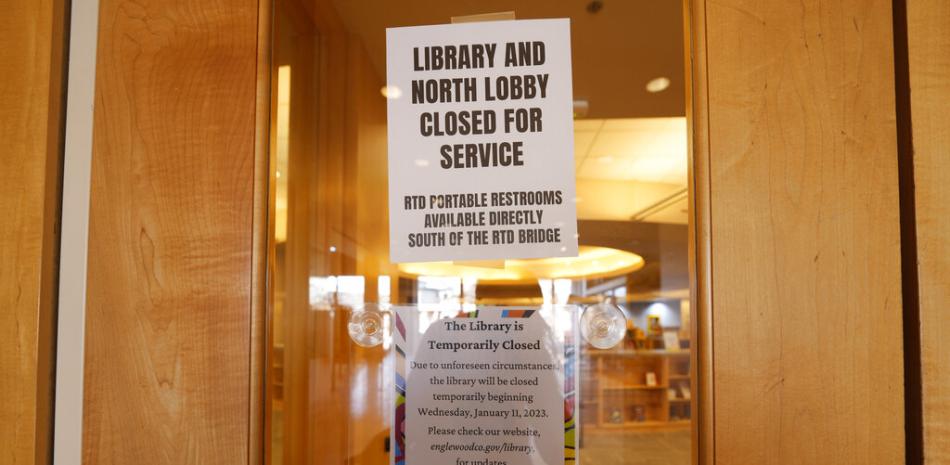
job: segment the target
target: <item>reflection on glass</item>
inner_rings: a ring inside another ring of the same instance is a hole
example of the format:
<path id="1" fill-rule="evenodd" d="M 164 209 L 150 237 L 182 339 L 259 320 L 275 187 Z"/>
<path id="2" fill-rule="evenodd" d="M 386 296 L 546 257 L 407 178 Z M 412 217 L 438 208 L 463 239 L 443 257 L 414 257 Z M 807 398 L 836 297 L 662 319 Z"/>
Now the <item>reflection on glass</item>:
<path id="1" fill-rule="evenodd" d="M 289 127 L 291 78 L 291 67 L 287 65 L 277 67 L 277 93 L 275 119 L 275 131 L 273 144 L 276 161 L 274 171 L 273 225 L 273 240 L 275 244 L 273 258 L 274 280 L 275 284 L 271 298 L 272 321 L 283 322 L 286 304 L 286 292 L 282 285 L 285 281 L 285 245 L 287 234 Z M 283 359 L 285 350 L 285 339 L 282 325 L 272 326 L 270 355 L 272 360 L 268 387 L 273 404 L 269 408 L 273 414 L 270 419 L 272 443 L 271 452 L 274 463 L 283 463 L 283 418 L 281 410 L 284 393 L 284 372 Z"/>
<path id="2" fill-rule="evenodd" d="M 396 0 L 388 9 L 361 2 L 280 0 L 276 3 L 272 107 L 272 199 L 270 327 L 266 388 L 268 415 L 266 452 L 268 464 L 383 465 L 389 463 L 390 407 L 393 401 L 393 305 L 414 304 L 427 309 L 412 326 L 421 335 L 437 320 L 474 310 L 477 305 L 533 306 L 554 329 L 583 325 L 564 309 L 568 304 L 602 310 L 602 317 L 590 327 L 610 344 L 591 344 L 578 332 L 580 463 L 602 465 L 652 464 L 687 465 L 690 461 L 693 394 L 690 361 L 692 342 L 687 254 L 687 152 L 680 1 L 645 9 L 636 2 L 612 2 L 597 13 L 553 3 L 496 2 L 491 5 L 522 18 L 571 16 L 574 56 L 575 107 L 574 144 L 580 257 L 482 262 L 389 263 L 387 194 L 386 97 L 397 98 L 395 89 L 385 89 L 385 26 L 445 23 L 451 15 L 468 14 L 457 3 Z M 647 92 L 647 81 L 662 74 L 671 81 L 657 93 Z M 632 31 L 653 30 L 648 47 Z M 353 323 L 365 341 L 360 345 L 351 338 Z"/>
<path id="3" fill-rule="evenodd" d="M 364 301 L 365 285 L 365 278 L 362 276 L 337 276 L 337 304 L 341 306 L 347 307 L 352 309 L 362 305 Z"/>
<path id="4" fill-rule="evenodd" d="M 389 276 L 385 275 L 380 275 L 377 279 L 377 294 L 379 303 L 385 305 L 391 303 L 391 280 Z"/>

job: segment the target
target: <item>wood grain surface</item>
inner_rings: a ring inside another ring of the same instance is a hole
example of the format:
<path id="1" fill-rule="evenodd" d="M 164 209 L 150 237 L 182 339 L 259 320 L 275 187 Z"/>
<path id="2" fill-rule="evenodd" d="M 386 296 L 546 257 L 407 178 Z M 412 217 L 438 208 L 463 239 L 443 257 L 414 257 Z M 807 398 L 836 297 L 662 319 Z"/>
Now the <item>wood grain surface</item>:
<path id="1" fill-rule="evenodd" d="M 251 416 L 252 357 L 253 291 L 253 250 L 259 247 L 252 230 L 261 222 L 254 218 L 256 168 L 261 164 L 258 118 L 259 3 L 255 0 L 212 2 L 165 0 L 142 2 L 103 0 L 100 7 L 89 246 L 83 438 L 84 464 L 243 464 L 253 452 Z"/>
<path id="2" fill-rule="evenodd" d="M 693 413 L 691 427 L 691 459 L 693 464 L 715 464 L 715 398 L 713 394 L 714 357 L 712 301 L 710 174 L 708 79 L 706 39 L 706 2 L 699 0 L 683 0 L 684 22 L 685 66 L 686 113 L 688 136 L 688 201 L 689 215 L 687 244 L 690 299 L 692 310 L 691 340 L 695 341 L 690 352 L 690 375 L 692 396 L 690 406 Z"/>
<path id="3" fill-rule="evenodd" d="M 704 115 L 708 139 L 698 145 L 697 159 L 708 163 L 713 356 L 714 446 L 715 464 L 896 464 L 904 461 L 902 321 L 897 159 L 891 1 L 781 2 L 723 0 L 702 2 L 704 23 L 706 101 L 693 111 Z"/>
<path id="4" fill-rule="evenodd" d="M 920 317 L 924 459 L 927 465 L 950 464 L 950 340 L 950 244 L 950 126 L 946 113 L 950 105 L 950 3 L 939 0 L 909 0 L 907 4 L 908 51 L 915 186 L 917 247 Z"/>
<path id="5" fill-rule="evenodd" d="M 257 56 L 256 83 L 256 112 L 254 173 L 252 271 L 249 373 L 249 435 L 248 464 L 265 464 L 265 417 L 267 413 L 265 376 L 267 357 L 267 302 L 269 253 L 267 244 L 271 226 L 268 214 L 270 190 L 272 185 L 271 160 L 270 146 L 271 74 L 273 34 L 273 2 L 258 2 Z"/>
<path id="6" fill-rule="evenodd" d="M 20 465 L 47 464 L 50 454 L 54 315 L 55 305 L 62 148 L 62 111 L 64 3 L 59 0 L 13 0 L 4 3 L 4 13 L 0 19 L 0 139 L 4 142 L 0 155 L 0 257 L 0 410 L 0 463 Z"/>

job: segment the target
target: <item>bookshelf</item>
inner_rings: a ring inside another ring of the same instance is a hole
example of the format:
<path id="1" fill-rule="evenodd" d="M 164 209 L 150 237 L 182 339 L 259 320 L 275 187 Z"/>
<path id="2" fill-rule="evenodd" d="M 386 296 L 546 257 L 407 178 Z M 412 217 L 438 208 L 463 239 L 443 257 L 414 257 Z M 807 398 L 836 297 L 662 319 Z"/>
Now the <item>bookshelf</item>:
<path id="1" fill-rule="evenodd" d="M 587 350 L 582 354 L 581 405 L 584 410 L 580 418 L 583 426 L 597 429 L 650 430 L 663 430 L 689 427 L 691 417 L 689 351 L 643 350 L 628 350 Z M 656 382 L 653 386 L 647 382 L 648 373 L 654 373 Z"/>

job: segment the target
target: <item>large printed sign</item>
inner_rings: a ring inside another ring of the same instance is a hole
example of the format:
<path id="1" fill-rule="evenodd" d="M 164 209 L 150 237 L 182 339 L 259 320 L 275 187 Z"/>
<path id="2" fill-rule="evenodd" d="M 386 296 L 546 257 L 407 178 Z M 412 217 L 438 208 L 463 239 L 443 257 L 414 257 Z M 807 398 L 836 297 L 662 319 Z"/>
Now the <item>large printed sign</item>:
<path id="1" fill-rule="evenodd" d="M 414 307 L 395 307 L 395 370 L 396 398 L 392 434 L 392 464 L 400 465 L 558 465 L 575 463 L 575 436 L 577 386 L 575 374 L 576 349 L 572 325 L 560 328 L 535 309 L 484 307 L 449 318 L 436 319 Z M 560 309 L 563 315 L 571 315 L 570 310 Z"/>
<path id="2" fill-rule="evenodd" d="M 387 51 L 390 244 L 391 262 L 533 258 L 577 255 L 570 35 L 570 25 L 567 19 L 503 21 L 387 29 Z"/>

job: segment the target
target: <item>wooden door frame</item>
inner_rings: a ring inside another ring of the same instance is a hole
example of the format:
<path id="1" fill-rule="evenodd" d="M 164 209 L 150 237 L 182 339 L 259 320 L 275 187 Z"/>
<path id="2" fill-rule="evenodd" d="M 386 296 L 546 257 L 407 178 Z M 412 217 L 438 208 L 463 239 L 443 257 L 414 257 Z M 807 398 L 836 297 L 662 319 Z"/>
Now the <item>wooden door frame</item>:
<path id="1" fill-rule="evenodd" d="M 248 464 L 265 464 L 266 442 L 269 438 L 269 431 L 266 427 L 270 408 L 266 400 L 266 377 L 268 362 L 268 297 L 271 288 L 269 264 L 273 262 L 269 254 L 269 237 L 273 227 L 271 198 L 274 185 L 274 174 L 271 169 L 274 152 L 271 148 L 272 112 L 271 92 L 273 87 L 271 79 L 274 14 L 274 2 L 270 0 L 258 0 L 257 70 L 255 112 L 253 212 L 252 224 L 253 230 L 251 264 L 251 298 L 249 372 Z"/>
<path id="2" fill-rule="evenodd" d="M 711 233 L 713 213 L 712 208 L 712 155 L 710 147 L 710 130 L 706 0 L 683 0 L 687 115 L 690 172 L 688 181 L 689 191 L 689 250 L 692 339 L 691 366 L 693 383 L 692 410 L 692 459 L 694 464 L 713 464 L 716 460 L 716 405 L 713 309 L 713 241 Z M 322 36 L 338 40 L 346 40 L 346 35 L 338 22 L 330 20 L 325 24 L 316 24 Z M 316 6 L 317 12 L 314 16 L 318 18 L 335 18 L 319 9 L 326 7 L 327 2 L 319 1 Z M 873 21 L 879 24 L 883 18 L 874 16 Z M 893 251 L 888 245 L 888 253 Z M 769 443 L 761 447 L 771 447 Z"/>
<path id="3" fill-rule="evenodd" d="M 688 244 L 691 314 L 691 347 L 690 364 L 693 396 L 691 401 L 692 421 L 691 457 L 694 465 L 714 463 L 713 334 L 712 329 L 712 286 L 710 218 L 711 214 L 708 136 L 708 114 L 705 110 L 707 98 L 705 34 L 705 2 L 701 0 L 683 0 L 685 65 L 686 113 L 688 141 L 688 203 L 689 207 Z"/>
<path id="4" fill-rule="evenodd" d="M 689 176 L 690 210 L 689 243 L 693 349 L 691 354 L 693 430 L 693 463 L 712 464 L 716 458 L 716 416 L 713 308 L 713 243 L 711 229 L 713 215 L 708 72 L 706 0 L 683 0 L 686 69 L 687 113 L 690 172 Z M 265 0 L 257 2 L 257 62 L 254 104 L 253 186 L 251 276 L 249 346 L 247 357 L 250 379 L 248 390 L 247 459 L 249 463 L 264 463 L 266 422 L 265 385 L 267 340 L 268 250 L 268 193 L 273 185 L 269 146 L 271 92 L 271 52 L 273 16 L 273 2 Z M 333 5 L 327 0 L 308 2 L 316 12 L 313 16 L 321 19 L 316 25 L 321 34 L 335 41 L 335 47 L 344 47 L 348 36 L 331 11 Z M 71 394 L 80 396 L 74 407 L 82 408 L 82 376 L 83 364 L 72 365 L 79 370 L 79 386 L 67 386 L 67 376 L 59 375 L 56 380 L 63 393 L 67 387 L 78 388 Z M 878 106 L 869 105 L 864 100 L 860 109 L 870 109 L 876 118 L 887 111 L 887 98 L 876 94 L 863 99 L 882 99 Z M 71 403 L 57 402 L 57 439 L 68 430 L 69 421 L 59 418 Z M 64 327 L 63 301 L 72 304 L 85 301 L 85 294 L 76 299 L 65 299 L 61 281 L 59 327 Z M 64 254 L 60 270 L 84 269 L 85 261 L 73 262 Z M 64 211 L 71 200 L 67 184 L 64 188 Z M 881 15 L 869 19 L 878 27 L 885 23 Z M 858 16 L 858 2 L 845 2 Z M 60 355 L 69 355 L 67 346 L 63 344 L 57 349 Z M 926 17 L 930 10 L 915 10 L 920 20 Z M 859 39 L 869 38 L 874 33 L 858 31 Z M 58 441 L 54 454 L 66 453 Z M 68 226 L 64 219 L 63 237 L 70 236 Z M 835 91 L 834 96 L 854 97 L 843 91 Z M 920 271 L 937 273 L 936 265 Z M 727 392 L 722 395 L 723 406 L 730 400 Z M 828 40 L 840 39 L 843 35 L 839 30 L 838 36 L 830 35 Z M 70 365 L 59 358 L 59 369 Z M 321 121 L 322 132 L 332 122 Z M 64 342 L 64 332 L 60 330 L 58 343 Z M 68 98 L 80 95 L 74 87 Z M 77 23 L 73 22 L 71 35 L 75 36 Z M 880 71 L 888 73 L 882 59 Z M 809 96 L 816 100 L 825 96 L 818 94 Z M 719 437 L 723 444 L 728 444 L 728 438 Z M 925 371 L 924 378 L 937 374 Z M 70 53 L 72 63 L 79 55 Z M 885 251 L 892 254 L 893 248 L 890 244 Z M 68 105 L 78 110 L 83 105 Z M 861 425 L 872 429 L 879 425 Z M 82 351 L 71 354 L 82 357 Z M 77 427 L 82 428 L 80 415 Z M 83 118 L 69 118 L 78 122 Z M 73 145 L 67 144 L 67 153 Z M 330 66 L 326 61 L 321 66 Z"/>
<path id="5" fill-rule="evenodd" d="M 718 232 L 729 219 L 721 216 L 728 213 L 713 211 L 713 183 L 723 179 L 723 160 L 730 160 L 724 140 L 712 140 L 711 125 L 716 123 L 721 135 L 727 125 L 744 122 L 711 121 L 710 110 L 715 108 L 717 117 L 730 114 L 730 105 L 740 106 L 746 102 L 723 101 L 723 87 L 719 87 L 717 106 L 713 107 L 710 101 L 709 46 L 707 42 L 711 28 L 716 27 L 716 46 L 727 46 L 735 43 L 736 35 L 725 36 L 723 31 L 738 24 L 761 24 L 762 30 L 757 31 L 760 37 L 765 33 L 767 38 L 786 33 L 789 54 L 800 60 L 813 54 L 827 53 L 824 64 L 819 60 L 798 63 L 799 81 L 788 84 L 794 86 L 809 78 L 816 80 L 815 86 L 796 96 L 783 95 L 810 107 L 810 116 L 821 120 L 819 125 L 810 121 L 807 131 L 804 122 L 800 128 L 792 120 L 806 112 L 774 106 L 777 102 L 772 90 L 748 90 L 769 115 L 775 128 L 771 130 L 751 127 L 741 128 L 737 131 L 748 135 L 753 142 L 768 141 L 778 135 L 803 138 L 809 136 L 824 143 L 812 141 L 810 146 L 793 140 L 790 146 L 810 151 L 811 161 L 828 162 L 828 177 L 841 175 L 855 183 L 861 176 L 868 176 L 877 182 L 874 187 L 859 186 L 849 187 L 824 179 L 811 178 L 818 186 L 807 184 L 801 188 L 809 193 L 803 200 L 815 202 L 815 189 L 828 189 L 828 200 L 820 196 L 821 204 L 829 203 L 834 211 L 855 211 L 837 217 L 821 218 L 820 224 L 812 217 L 801 218 L 807 225 L 821 224 L 825 231 L 820 241 L 836 253 L 841 249 L 841 255 L 821 254 L 822 261 L 829 260 L 822 272 L 817 268 L 812 272 L 816 281 L 821 276 L 835 280 L 831 285 L 840 286 L 843 298 L 836 298 L 835 302 L 847 304 L 840 310 L 852 318 L 869 318 L 866 328 L 854 330 L 858 339 L 844 343 L 826 333 L 821 337 L 813 338 L 820 344 L 835 345 L 846 353 L 817 357 L 841 364 L 852 354 L 854 366 L 849 373 L 852 378 L 842 374 L 839 380 L 817 389 L 852 389 L 845 396 L 858 396 L 869 401 L 873 399 L 887 401 L 876 407 L 903 416 L 903 403 L 901 353 L 894 354 L 894 349 L 900 350 L 900 341 L 894 346 L 893 338 L 887 345 L 890 355 L 882 356 L 881 341 L 866 341 L 872 336 L 890 327 L 896 320 L 895 337 L 900 338 L 901 297 L 899 265 L 901 254 L 898 231 L 899 216 L 892 210 L 898 208 L 897 144 L 895 134 L 891 134 L 891 120 L 894 116 L 893 81 L 889 83 L 892 63 L 887 56 L 892 23 L 889 4 L 862 5 L 854 1 L 846 1 L 832 10 L 815 9 L 815 5 L 801 5 L 802 18 L 781 20 L 779 8 L 750 4 L 747 12 L 739 9 L 735 2 L 712 2 L 705 0 L 684 0 L 684 26 L 686 53 L 687 124 L 689 137 L 690 189 L 690 239 L 691 297 L 693 312 L 693 345 L 692 364 L 695 396 L 693 402 L 693 463 L 710 465 L 726 456 L 763 457 L 780 444 L 764 443 L 757 445 L 745 444 L 749 449 L 739 451 L 717 450 L 717 439 L 721 448 L 734 446 L 736 439 L 735 427 L 770 427 L 764 423 L 738 425 L 734 411 L 730 413 L 721 409 L 735 405 L 735 396 L 741 393 L 727 389 L 735 386 L 735 381 L 717 387 L 715 383 L 735 374 L 725 372 L 715 373 L 716 347 L 722 348 L 726 341 L 715 344 L 714 307 L 714 283 L 713 252 L 719 247 L 717 255 L 721 260 L 723 253 L 735 252 L 735 246 L 725 235 L 718 246 L 712 235 L 713 218 L 717 220 Z M 830 446 L 824 453 L 840 455 L 844 451 L 854 452 L 853 461 L 860 461 L 861 454 L 870 453 L 857 446 L 863 442 L 874 447 L 873 452 L 882 454 L 871 458 L 871 463 L 880 463 L 899 455 L 903 458 L 903 421 L 897 422 L 892 418 L 879 424 L 858 424 L 860 430 L 871 429 L 875 433 L 850 434 L 842 432 L 827 440 Z M 759 318 L 773 331 L 778 327 L 787 330 L 788 344 L 804 344 L 807 340 L 800 335 L 807 330 L 801 320 L 788 321 L 781 316 L 796 311 L 791 305 L 800 300 L 777 294 L 769 295 L 766 289 L 748 291 L 748 299 L 766 307 L 760 309 L 766 316 Z M 751 234 L 763 241 L 782 245 L 774 255 L 752 257 L 750 250 L 748 259 L 764 261 L 786 259 L 795 243 L 784 244 L 777 241 L 788 236 L 801 242 L 801 237 L 784 230 L 774 228 Z M 721 63 L 715 63 L 718 78 L 724 79 L 723 86 L 734 84 L 727 81 L 745 76 L 740 55 L 729 55 L 729 51 L 717 50 L 717 59 L 734 58 Z M 817 374 L 817 370 L 802 367 L 803 362 L 810 360 L 807 354 L 788 353 L 778 358 L 796 369 L 789 379 L 800 387 Z M 814 393 L 788 390 L 779 401 L 760 400 L 764 405 L 802 407 L 816 397 Z M 874 228 L 863 231 L 866 235 L 861 245 L 865 249 L 855 248 L 855 258 L 843 256 L 848 240 L 844 235 L 852 228 L 858 228 L 868 222 L 874 223 Z M 850 77 L 858 74 L 866 78 L 876 73 L 873 79 L 862 79 L 857 86 L 835 86 L 832 80 L 824 78 L 829 69 L 844 69 Z M 755 146 L 750 146 L 748 157 L 771 156 L 777 160 L 794 159 L 801 163 L 800 154 L 780 152 L 781 148 Z M 720 306 L 719 321 L 724 321 L 723 316 L 728 314 L 734 322 L 738 311 L 737 294 L 723 295 L 715 299 Z M 875 395 L 873 388 L 861 389 L 855 380 L 865 376 L 877 379 L 883 369 L 892 373 Z M 827 431 L 841 431 L 832 427 L 845 415 L 845 411 L 828 411 L 816 423 Z M 746 51 L 744 57 L 764 55 L 777 52 L 776 42 L 761 44 L 752 42 L 748 46 L 753 52 Z M 841 269 L 850 270 L 864 257 L 874 257 L 866 263 L 874 271 L 863 274 L 855 268 L 854 273 L 859 278 L 851 278 Z M 762 184 L 750 177 L 734 176 L 730 179 L 748 183 L 749 196 L 763 191 Z M 792 271 L 799 281 L 807 281 L 809 268 L 794 260 Z M 747 390 L 765 396 L 765 392 L 785 384 L 785 374 L 768 388 L 756 386 Z M 796 434 L 784 444 L 786 448 L 800 440 L 810 426 L 803 424 L 795 428 Z M 848 154 L 847 161 L 865 167 L 848 171 L 833 165 L 833 161 L 845 159 Z M 859 152 L 846 139 L 851 136 L 849 131 L 856 131 L 852 143 L 868 149 L 866 159 L 860 159 L 856 156 Z M 733 258 L 716 265 L 732 271 L 737 269 L 738 258 Z M 780 199 L 775 204 L 779 215 L 798 211 L 783 205 Z M 827 297 L 827 286 L 823 293 L 815 286 L 808 298 Z M 862 212 L 861 207 L 867 198 L 875 201 L 870 212 Z M 773 63 L 761 63 L 762 69 L 775 73 L 779 68 Z M 751 161 L 742 167 L 761 169 L 766 162 Z M 848 117 L 849 111 L 864 115 L 864 121 Z M 735 200 L 735 185 L 732 198 L 718 198 L 717 206 L 726 200 Z M 874 358 L 876 367 L 862 364 L 869 358 Z M 828 104 L 836 100 L 849 102 L 847 106 Z M 819 447 L 811 447 L 806 453 L 820 454 Z M 774 421 L 790 421 L 792 413 Z M 854 62 L 854 53 L 859 53 L 863 62 Z M 741 114 L 748 114 L 750 106 L 741 107 Z M 805 169 L 795 168 L 797 174 L 805 176 Z M 795 459 L 782 455 L 780 463 Z M 862 286 L 866 287 L 866 296 L 859 297 Z M 713 172 L 713 160 L 717 160 L 718 171 Z M 713 153 L 711 144 L 719 144 L 717 152 Z M 768 368 L 760 364 L 751 368 L 763 370 Z M 878 413 L 864 418 L 882 418 Z M 727 20 L 730 24 L 719 24 L 712 22 Z M 765 108 L 764 102 L 772 103 L 773 107 Z M 784 123 L 789 124 L 790 128 L 778 128 Z M 856 403 L 849 408 L 860 409 Z M 813 260 L 817 263 L 819 258 L 816 254 Z M 852 281 L 864 277 L 866 281 Z M 733 349 L 732 354 L 734 359 L 737 352 Z M 729 413 L 727 420 L 722 413 Z M 731 40 L 722 43 L 724 37 Z M 809 39 L 813 40 L 809 51 Z M 815 247 L 812 253 L 821 251 Z M 717 326 L 722 330 L 724 322 Z M 721 404 L 717 411 L 717 399 Z M 878 275 L 870 278 L 864 275 Z M 731 282 L 726 276 L 724 282 Z"/>

